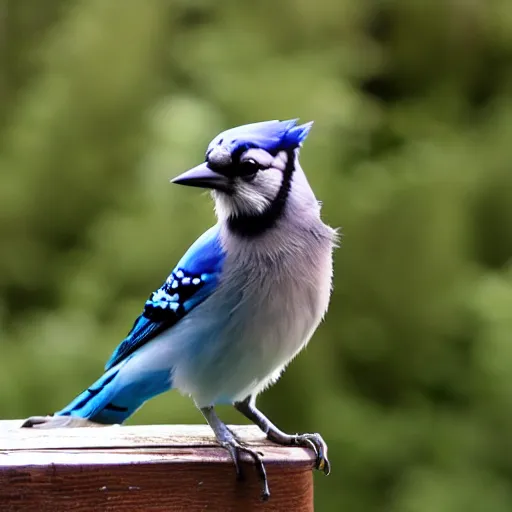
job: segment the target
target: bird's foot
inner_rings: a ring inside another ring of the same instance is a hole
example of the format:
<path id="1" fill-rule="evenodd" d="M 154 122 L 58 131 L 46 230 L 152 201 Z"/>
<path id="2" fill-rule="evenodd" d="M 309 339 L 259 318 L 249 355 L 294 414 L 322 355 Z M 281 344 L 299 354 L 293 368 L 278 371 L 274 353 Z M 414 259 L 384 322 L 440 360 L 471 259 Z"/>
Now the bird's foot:
<path id="1" fill-rule="evenodd" d="M 222 439 L 218 439 L 220 445 L 228 451 L 234 463 L 238 480 L 244 480 L 245 478 L 243 471 L 240 464 L 241 458 L 241 454 L 246 453 L 254 460 L 259 478 L 262 484 L 262 490 L 261 497 L 263 501 L 267 501 L 270 496 L 268 481 L 264 464 L 262 460 L 262 454 L 250 448 L 244 443 L 237 439 L 230 430 L 226 429 L 225 434 Z"/>
<path id="2" fill-rule="evenodd" d="M 327 445 L 319 433 L 314 433 L 312 434 L 308 433 L 286 436 L 286 439 L 281 439 L 278 435 L 277 437 L 269 433 L 268 438 L 271 440 L 280 444 L 294 445 L 312 449 L 316 455 L 316 463 L 315 468 L 324 472 L 325 475 L 330 475 L 331 467 L 327 454 L 328 450 Z"/>
<path id="3" fill-rule="evenodd" d="M 53 429 L 51 428 L 66 428 L 89 427 L 105 426 L 98 423 L 92 422 L 89 420 L 82 418 L 70 416 L 32 416 L 25 420 L 21 427 L 22 428 Z"/>

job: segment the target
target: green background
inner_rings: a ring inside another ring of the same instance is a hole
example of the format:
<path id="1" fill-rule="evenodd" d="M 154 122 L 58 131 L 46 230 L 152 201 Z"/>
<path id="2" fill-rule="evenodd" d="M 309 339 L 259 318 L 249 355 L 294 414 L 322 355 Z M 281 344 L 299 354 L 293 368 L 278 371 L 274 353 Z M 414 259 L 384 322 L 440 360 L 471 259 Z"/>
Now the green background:
<path id="1" fill-rule="evenodd" d="M 508 0 L 295 0 L 272 1 L 140 0 L 1 0 L 0 17 L 0 417 L 19 418 L 58 410 L 100 375 L 104 362 L 131 326 L 149 293 L 159 285 L 191 242 L 215 221 L 208 195 L 168 184 L 168 179 L 201 161 L 207 144 L 222 129 L 249 122 L 298 117 L 317 121 L 302 151 L 302 163 L 320 200 L 326 222 L 342 229 L 343 241 L 335 256 L 335 286 L 329 314 L 306 351 L 294 361 L 278 384 L 259 398 L 260 407 L 285 431 L 320 431 L 329 443 L 334 473 L 328 478 L 315 476 L 317 511 L 363 512 L 510 512 L 512 505 L 512 6 Z M 129 423 L 202 423 L 190 400 L 174 392 L 150 401 Z M 222 408 L 223 419 L 243 422 L 237 413 Z"/>

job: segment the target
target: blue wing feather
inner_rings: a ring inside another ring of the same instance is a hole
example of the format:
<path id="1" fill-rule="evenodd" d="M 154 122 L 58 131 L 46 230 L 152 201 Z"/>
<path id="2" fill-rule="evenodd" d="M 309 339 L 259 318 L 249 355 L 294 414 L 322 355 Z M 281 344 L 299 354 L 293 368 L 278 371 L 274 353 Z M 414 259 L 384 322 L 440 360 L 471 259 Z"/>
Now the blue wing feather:
<path id="1" fill-rule="evenodd" d="M 204 233 L 188 250 L 165 282 L 159 289 L 152 293 L 146 302 L 143 313 L 137 318 L 130 332 L 117 348 L 106 365 L 105 370 L 107 371 L 129 356 L 143 345 L 165 330 L 169 329 L 195 307 L 203 301 L 215 290 L 225 257 L 219 238 L 219 226 L 214 226 Z"/>

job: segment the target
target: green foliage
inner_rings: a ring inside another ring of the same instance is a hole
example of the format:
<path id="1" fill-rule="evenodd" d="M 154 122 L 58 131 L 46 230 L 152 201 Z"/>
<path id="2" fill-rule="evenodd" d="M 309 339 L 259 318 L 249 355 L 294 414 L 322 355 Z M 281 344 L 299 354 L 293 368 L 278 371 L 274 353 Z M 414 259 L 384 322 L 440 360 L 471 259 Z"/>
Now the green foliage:
<path id="1" fill-rule="evenodd" d="M 319 430 L 329 442 L 334 469 L 332 477 L 316 479 L 319 511 L 382 512 L 507 512 L 511 510 L 512 432 L 512 6 L 506 2 L 438 0 L 341 0 L 262 2 L 157 0 L 112 2 L 97 0 L 0 1 L 0 238 L 0 414 L 6 419 L 50 412 L 63 406 L 102 372 L 102 365 L 131 325 L 148 293 L 158 285 L 190 243 L 215 220 L 208 199 L 194 191 L 166 185 L 168 179 L 201 160 L 206 143 L 223 128 L 258 120 L 299 117 L 317 121 L 301 157 L 330 225 L 343 227 L 342 247 L 336 252 L 336 280 L 330 313 L 307 350 L 290 367 L 278 385 L 261 397 L 261 406 L 284 430 Z M 131 421 L 137 423 L 202 421 L 189 400 L 171 392 L 148 403 Z M 233 411 L 225 411 L 226 420 L 242 421 Z"/>

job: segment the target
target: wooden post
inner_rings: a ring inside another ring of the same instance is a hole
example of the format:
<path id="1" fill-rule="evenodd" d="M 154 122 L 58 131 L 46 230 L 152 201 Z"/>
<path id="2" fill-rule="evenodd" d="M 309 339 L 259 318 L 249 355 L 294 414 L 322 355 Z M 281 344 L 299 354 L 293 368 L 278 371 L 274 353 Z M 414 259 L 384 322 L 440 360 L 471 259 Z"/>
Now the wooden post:
<path id="1" fill-rule="evenodd" d="M 302 448 L 281 447 L 269 443 L 258 429 L 252 426 L 232 426 L 233 431 L 243 440 L 263 453 L 272 497 L 265 503 L 260 501 L 260 485 L 252 462 L 248 457 L 243 465 L 247 479 L 243 482 L 236 481 L 233 463 L 226 452 L 217 445 L 208 426 L 178 425 L 60 429 L 20 429 L 21 421 L 0 421 L 0 511 L 75 512 L 106 511 L 113 512 L 202 511 L 237 512 L 241 511 L 310 512 L 314 511 L 312 470 L 314 462 L 314 453 Z"/>

